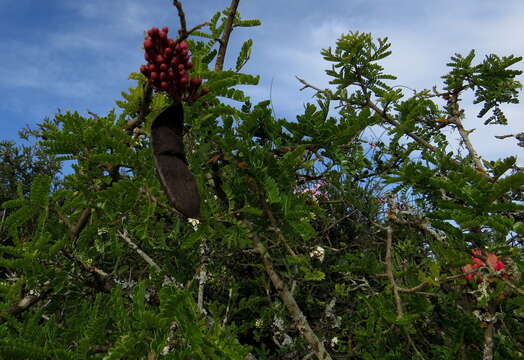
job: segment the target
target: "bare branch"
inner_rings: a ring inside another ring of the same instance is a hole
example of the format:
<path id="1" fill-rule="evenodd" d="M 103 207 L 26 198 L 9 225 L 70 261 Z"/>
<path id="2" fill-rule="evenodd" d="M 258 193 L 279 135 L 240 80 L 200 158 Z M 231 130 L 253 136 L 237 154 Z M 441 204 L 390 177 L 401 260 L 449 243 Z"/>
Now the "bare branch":
<path id="1" fill-rule="evenodd" d="M 182 3 L 177 0 L 173 0 L 173 4 L 177 9 L 179 17 L 181 27 L 179 31 L 179 33 L 181 37 L 187 37 L 187 27 L 186 23 L 185 14 L 183 10 Z"/>
<path id="2" fill-rule="evenodd" d="M 234 20 L 240 0 L 232 0 L 229 8 L 229 12 L 224 28 L 223 32 L 223 36 L 222 36 L 215 66 L 215 71 L 218 72 L 223 70 L 224 62 L 227 48 L 230 35 L 233 29 L 233 24 Z"/>

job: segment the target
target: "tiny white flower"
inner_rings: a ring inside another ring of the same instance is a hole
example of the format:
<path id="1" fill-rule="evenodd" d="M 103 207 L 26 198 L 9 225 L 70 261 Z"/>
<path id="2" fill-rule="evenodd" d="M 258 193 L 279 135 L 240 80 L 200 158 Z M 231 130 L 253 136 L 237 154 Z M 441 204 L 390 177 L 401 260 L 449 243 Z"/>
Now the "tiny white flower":
<path id="1" fill-rule="evenodd" d="M 190 218 L 188 218 L 188 222 L 192 225 L 195 231 L 198 230 L 198 226 L 200 222 L 198 219 Z"/>
<path id="2" fill-rule="evenodd" d="M 338 343 L 339 342 L 338 337 L 333 337 L 331 340 L 331 347 L 335 347 Z"/>

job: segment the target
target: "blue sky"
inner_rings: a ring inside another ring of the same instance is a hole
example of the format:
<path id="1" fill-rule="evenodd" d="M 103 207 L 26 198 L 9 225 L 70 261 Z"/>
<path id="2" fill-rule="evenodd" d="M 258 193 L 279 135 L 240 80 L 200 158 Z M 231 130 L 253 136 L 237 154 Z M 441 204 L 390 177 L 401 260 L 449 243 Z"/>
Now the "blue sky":
<path id="1" fill-rule="evenodd" d="M 304 102 L 312 101 L 312 92 L 300 91 L 301 85 L 295 80 L 295 74 L 321 87 L 328 87 L 329 78 L 323 72 L 329 65 L 321 58 L 320 49 L 334 45 L 339 34 L 352 30 L 370 32 L 377 37 L 388 37 L 392 43 L 393 55 L 382 63 L 387 71 L 399 77 L 393 84 L 419 89 L 441 84 L 440 76 L 446 72 L 446 63 L 455 52 L 466 53 L 476 48 L 479 60 L 489 53 L 524 56 L 524 0 L 493 1 L 489 0 L 325 0 L 321 2 L 312 0 L 263 1 L 241 0 L 239 10 L 243 18 L 259 18 L 263 26 L 256 28 L 240 28 L 233 33 L 226 67 L 233 67 L 241 43 L 251 37 L 254 41 L 253 56 L 243 71 L 261 75 L 261 86 L 245 89 L 257 101 L 271 98 L 277 116 L 292 119 L 302 111 Z M 59 110 L 76 110 L 85 115 L 87 111 L 103 114 L 113 108 L 121 92 L 134 85 L 127 77 L 144 62 L 140 48 L 144 30 L 154 26 L 168 25 L 173 30 L 178 26 L 177 13 L 170 0 L 49 0 L 45 1 L 23 0 L 0 0 L 0 30 L 3 35 L 0 62 L 0 139 L 17 140 L 17 131 L 26 125 L 33 126 L 46 117 L 52 117 Z M 523 163 L 524 151 L 511 140 L 497 140 L 492 136 L 524 131 L 524 103 L 505 107 L 511 126 L 484 128 L 476 116 L 475 107 L 466 103 L 466 127 L 478 129 L 471 136 L 481 155 L 489 159 L 515 154 L 519 155 L 519 163 Z M 189 27 L 207 20 L 217 11 L 229 6 L 229 0 L 185 0 L 184 5 Z M 515 67 L 524 71 L 524 62 Z"/>

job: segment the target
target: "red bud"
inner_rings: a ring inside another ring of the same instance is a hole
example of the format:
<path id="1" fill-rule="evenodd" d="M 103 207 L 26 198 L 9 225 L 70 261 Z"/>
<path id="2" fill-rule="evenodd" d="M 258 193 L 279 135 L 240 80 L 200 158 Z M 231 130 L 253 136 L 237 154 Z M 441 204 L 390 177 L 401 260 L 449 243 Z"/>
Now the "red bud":
<path id="1" fill-rule="evenodd" d="M 505 268 L 505 265 L 503 261 L 499 260 L 498 260 L 494 267 L 495 271 L 499 271 Z"/>

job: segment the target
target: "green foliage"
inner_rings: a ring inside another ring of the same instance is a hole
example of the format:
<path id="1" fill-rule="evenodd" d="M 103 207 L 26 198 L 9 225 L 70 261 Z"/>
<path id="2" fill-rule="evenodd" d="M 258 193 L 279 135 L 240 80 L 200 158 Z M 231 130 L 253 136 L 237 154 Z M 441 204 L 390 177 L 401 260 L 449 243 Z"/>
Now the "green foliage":
<path id="1" fill-rule="evenodd" d="M 521 58 L 490 56 L 475 66 L 474 53 L 452 56 L 443 89 L 421 90 L 406 96 L 380 64 L 391 52 L 387 39 L 374 40 L 371 34 L 352 32 L 341 36 L 334 49 L 321 50 L 323 57 L 333 65 L 327 72 L 334 88 L 321 91 L 293 120 L 275 118 L 269 99 L 255 104 L 238 85 L 258 85 L 259 77 L 239 72 L 250 58 L 253 41 L 245 40 L 237 58 L 229 60 L 235 70 L 213 71 L 229 11 L 218 11 L 207 28 L 191 33 L 202 40 L 189 39 L 193 62 L 192 77 L 202 77 L 211 93 L 185 106 L 184 143 L 189 165 L 196 179 L 201 199 L 201 218 L 186 220 L 171 207 L 155 174 L 150 145 L 150 126 L 156 115 L 173 100 L 156 92 L 149 97 L 144 76 L 134 72 L 129 78 L 136 82 L 116 103 L 120 110 L 89 117 L 70 111 L 43 121 L 33 133 L 40 142 L 33 148 L 17 149 L 12 143 L 0 143 L 1 214 L 0 236 L 0 359 L 246 359 L 249 353 L 258 359 L 307 358 L 313 347 L 287 296 L 292 298 L 332 358 L 389 359 L 469 359 L 482 357 L 487 322 L 494 316 L 494 358 L 518 358 L 523 351 L 522 238 L 524 234 L 523 175 L 516 156 L 490 161 L 476 158 L 467 146 L 460 152 L 449 151 L 445 128 L 460 129 L 467 114 L 458 106 L 461 95 L 470 89 L 483 108 L 479 116 L 494 113 L 485 123 L 507 123 L 501 106 L 518 101 L 520 71 L 510 69 Z M 503 271 L 481 265 L 473 281 L 465 280 L 462 266 L 473 265 L 471 250 L 481 250 L 484 262 L 493 254 L 505 264 Z M 57 179 L 58 160 L 73 162 L 71 173 Z M 237 12 L 232 28 L 260 25 L 259 20 L 242 20 Z M 387 130 L 383 139 L 373 139 L 367 135 L 375 125 Z M 265 263 L 258 252 L 261 243 L 266 249 Z M 287 286 L 276 287 L 275 273 Z"/>

